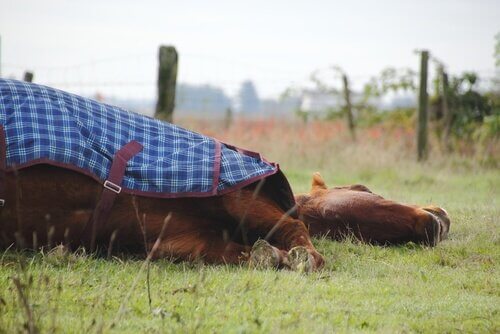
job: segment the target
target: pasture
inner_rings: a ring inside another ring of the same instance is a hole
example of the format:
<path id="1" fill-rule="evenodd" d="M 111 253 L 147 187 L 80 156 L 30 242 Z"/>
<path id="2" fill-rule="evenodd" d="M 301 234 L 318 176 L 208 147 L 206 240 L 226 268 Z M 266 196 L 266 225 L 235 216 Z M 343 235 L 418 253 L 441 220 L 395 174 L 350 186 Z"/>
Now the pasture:
<path id="1" fill-rule="evenodd" d="M 478 147 L 468 157 L 460 154 L 443 155 L 434 142 L 429 161 L 415 164 L 414 133 L 409 127 L 373 127 L 360 130 L 357 145 L 351 142 L 342 124 L 335 122 L 285 123 L 271 120 L 237 121 L 226 131 L 223 126 L 183 120 L 181 124 L 243 147 L 261 152 L 269 160 L 279 162 L 296 193 L 308 191 L 311 174 L 319 170 L 329 186 L 362 183 L 383 196 L 403 202 L 419 204 L 436 204 L 445 208 L 452 220 L 449 238 L 434 248 L 411 244 L 394 247 L 371 246 L 352 240 L 337 242 L 316 238 L 315 244 L 328 263 L 320 272 L 304 274 L 283 270 L 256 270 L 241 266 L 208 266 L 201 263 L 175 263 L 163 260 L 147 264 L 141 256 L 119 255 L 109 258 L 78 252 L 69 254 L 58 248 L 36 252 L 9 250 L 0 253 L 0 333 L 33 331 L 76 333 L 109 332 L 201 332 L 296 332 L 300 333 L 345 332 L 500 332 L 500 326 L 500 220 L 500 177 L 497 160 L 485 159 Z"/>

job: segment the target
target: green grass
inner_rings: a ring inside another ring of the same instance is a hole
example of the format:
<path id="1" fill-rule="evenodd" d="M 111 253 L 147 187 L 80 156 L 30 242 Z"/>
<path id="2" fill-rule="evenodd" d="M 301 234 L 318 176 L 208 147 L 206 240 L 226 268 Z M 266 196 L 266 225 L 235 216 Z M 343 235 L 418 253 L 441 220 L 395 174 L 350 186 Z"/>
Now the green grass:
<path id="1" fill-rule="evenodd" d="M 313 240 L 327 262 L 325 268 L 317 273 L 303 274 L 287 271 L 263 271 L 235 266 L 209 266 L 198 263 L 172 263 L 166 260 L 156 261 L 150 267 L 151 306 L 148 301 L 147 274 L 143 260 L 131 257 L 105 259 L 82 254 L 0 252 L 0 332 L 25 331 L 29 320 L 43 332 L 197 332 L 295 332 L 304 333 L 343 332 L 421 333 L 438 332 L 500 332 L 500 274 L 499 203 L 500 175 L 499 171 L 454 162 L 444 159 L 421 165 L 414 164 L 410 159 L 385 158 L 369 162 L 376 154 L 343 149 L 320 161 L 304 157 L 298 162 L 293 155 L 278 157 L 296 192 L 308 191 L 311 172 L 321 170 L 328 184 L 363 183 L 384 196 L 406 202 L 424 204 L 434 203 L 447 208 L 453 222 L 448 240 L 431 249 L 413 244 L 396 247 L 380 247 L 361 244 L 355 241 L 335 242 L 327 240 Z M 23 285 L 18 290 L 13 282 L 18 278 Z"/>

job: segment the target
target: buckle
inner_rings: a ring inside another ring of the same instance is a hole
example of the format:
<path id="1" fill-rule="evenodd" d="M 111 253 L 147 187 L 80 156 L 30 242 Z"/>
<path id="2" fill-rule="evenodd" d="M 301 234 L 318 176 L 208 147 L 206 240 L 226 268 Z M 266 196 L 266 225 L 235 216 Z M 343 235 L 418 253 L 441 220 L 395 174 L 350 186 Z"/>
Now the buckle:
<path id="1" fill-rule="evenodd" d="M 122 188 L 122 187 L 119 186 L 108 180 L 107 179 L 104 183 L 104 187 L 118 194 L 121 192 Z"/>
<path id="2" fill-rule="evenodd" d="M 4 199 L 0 199 L 0 207 L 4 207 L 5 204 L 5 200 Z"/>

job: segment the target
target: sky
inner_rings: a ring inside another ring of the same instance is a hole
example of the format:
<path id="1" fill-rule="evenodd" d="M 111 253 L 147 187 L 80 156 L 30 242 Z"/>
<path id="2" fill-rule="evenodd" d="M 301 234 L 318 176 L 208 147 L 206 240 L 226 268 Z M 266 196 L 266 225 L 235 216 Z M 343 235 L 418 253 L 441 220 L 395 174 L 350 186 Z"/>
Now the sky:
<path id="1" fill-rule="evenodd" d="M 500 32 L 500 0 L 473 0 L 410 1 L 406 0 L 296 1 L 235 1 L 185 1 L 71 0 L 0 0 L 1 73 L 3 77 L 21 78 L 25 70 L 34 70 L 36 82 L 83 94 L 100 93 L 125 98 L 151 98 L 156 95 L 157 55 L 159 45 L 174 45 L 179 53 L 179 82 L 195 84 L 209 84 L 221 87 L 230 95 L 235 95 L 242 81 L 249 79 L 253 80 L 261 97 L 276 97 L 287 88 L 306 86 L 311 73 L 337 64 L 349 75 L 354 87 L 358 87 L 388 66 L 418 68 L 419 60 L 414 50 L 426 48 L 436 58 L 443 62 L 451 73 L 473 70 L 486 77 L 495 76 L 494 57 L 494 36 Z M 334 80 L 331 85 L 341 84 Z"/>

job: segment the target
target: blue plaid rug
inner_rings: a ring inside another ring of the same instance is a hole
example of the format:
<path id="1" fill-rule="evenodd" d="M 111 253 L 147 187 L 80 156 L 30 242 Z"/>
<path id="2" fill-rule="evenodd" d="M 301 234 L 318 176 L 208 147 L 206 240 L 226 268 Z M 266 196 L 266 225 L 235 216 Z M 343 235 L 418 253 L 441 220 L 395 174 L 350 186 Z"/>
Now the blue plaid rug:
<path id="1" fill-rule="evenodd" d="M 134 139 L 144 148 L 128 162 L 122 185 L 124 192 L 155 197 L 183 197 L 220 195 L 276 173 L 279 167 L 262 159 L 258 154 L 240 150 L 209 137 L 192 132 L 177 126 L 62 91 L 39 85 L 12 80 L 0 79 L 0 123 L 5 131 L 7 147 L 7 170 L 18 169 L 36 164 L 47 163 L 79 171 L 91 176 L 102 183 L 107 179 L 114 155 L 123 146 Z"/>

